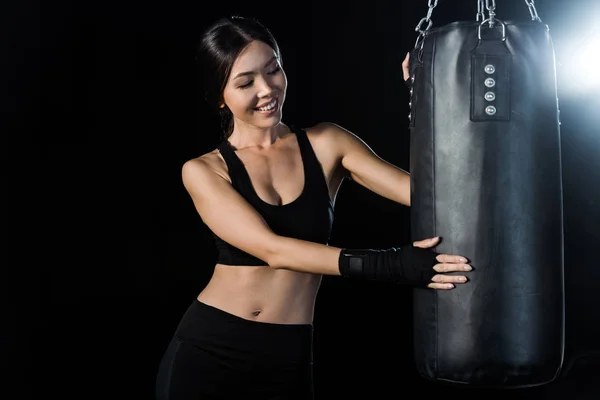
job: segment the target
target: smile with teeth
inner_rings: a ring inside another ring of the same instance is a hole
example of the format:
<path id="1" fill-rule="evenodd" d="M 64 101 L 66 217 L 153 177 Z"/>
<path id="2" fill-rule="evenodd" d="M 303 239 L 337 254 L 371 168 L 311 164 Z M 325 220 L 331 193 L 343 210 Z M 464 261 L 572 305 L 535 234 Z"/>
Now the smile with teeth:
<path id="1" fill-rule="evenodd" d="M 255 108 L 257 110 L 263 112 L 267 112 L 272 110 L 276 107 L 277 103 L 277 98 L 276 98 L 271 101 L 271 102 L 264 106 Z"/>

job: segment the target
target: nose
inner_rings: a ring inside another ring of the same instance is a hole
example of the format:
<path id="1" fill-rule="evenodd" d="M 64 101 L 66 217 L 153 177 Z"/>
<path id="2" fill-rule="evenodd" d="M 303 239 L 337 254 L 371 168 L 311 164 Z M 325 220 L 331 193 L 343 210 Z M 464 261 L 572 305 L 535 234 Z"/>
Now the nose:
<path id="1" fill-rule="evenodd" d="M 257 94 L 259 98 L 269 97 L 273 94 L 276 89 L 274 83 L 272 82 L 267 78 L 264 77 L 260 79 L 257 79 L 258 88 L 259 88 L 258 94 Z"/>

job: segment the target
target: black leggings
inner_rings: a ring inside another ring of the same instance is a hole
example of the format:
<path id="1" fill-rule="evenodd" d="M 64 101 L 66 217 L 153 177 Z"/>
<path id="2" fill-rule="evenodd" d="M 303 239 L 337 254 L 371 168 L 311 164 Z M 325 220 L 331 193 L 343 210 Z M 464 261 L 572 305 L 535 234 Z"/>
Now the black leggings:
<path id="1" fill-rule="evenodd" d="M 156 385 L 156 399 L 161 400 L 211 400 L 215 399 L 313 400 L 313 376 L 312 353 L 313 327 L 309 324 L 288 325 L 258 322 L 244 319 L 198 301 L 194 300 L 183 316 L 159 366 Z"/>

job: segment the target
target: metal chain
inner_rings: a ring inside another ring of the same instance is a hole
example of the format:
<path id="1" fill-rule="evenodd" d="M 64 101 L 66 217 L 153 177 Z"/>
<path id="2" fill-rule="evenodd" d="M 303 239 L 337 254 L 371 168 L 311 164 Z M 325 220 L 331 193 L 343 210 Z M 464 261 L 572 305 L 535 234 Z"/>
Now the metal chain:
<path id="1" fill-rule="evenodd" d="M 437 6 L 439 0 L 428 0 L 428 11 L 426 17 L 421 19 L 415 28 L 415 31 L 419 33 L 415 43 L 415 49 L 419 48 L 419 56 L 421 55 L 423 50 L 424 40 L 433 24 L 431 18 L 434 10 Z M 493 28 L 497 21 L 504 25 L 502 21 L 496 19 L 496 0 L 477 0 L 477 11 L 476 20 L 482 24 L 488 22 L 490 28 Z M 525 0 L 530 12 L 532 20 L 542 22 L 537 12 L 535 4 L 535 0 Z M 487 10 L 488 14 L 487 20 L 485 14 L 485 10 Z"/>
<path id="2" fill-rule="evenodd" d="M 488 12 L 489 17 L 488 15 L 489 28 L 493 28 L 495 23 L 496 23 L 496 17 L 495 19 L 496 14 L 495 11 L 496 7 L 496 3 L 495 0 L 485 0 L 486 2 L 486 8 Z"/>
<path id="3" fill-rule="evenodd" d="M 484 14 L 485 5 L 484 0 L 478 0 L 477 3 L 477 9 L 478 11 L 476 17 L 476 21 L 480 22 L 485 20 L 485 12 Z"/>
<path id="4" fill-rule="evenodd" d="M 528 7 L 533 21 L 535 21 L 542 22 L 542 21 L 537 12 L 537 10 L 535 4 L 535 0 L 525 0 L 526 3 Z"/>
<path id="5" fill-rule="evenodd" d="M 419 59 L 422 53 L 424 43 L 424 39 L 428 33 L 429 29 L 432 27 L 433 23 L 431 18 L 433 11 L 438 4 L 438 0 L 428 0 L 428 11 L 426 17 L 422 18 L 416 26 L 415 31 L 419 33 L 415 43 L 415 49 L 419 47 Z M 426 27 L 424 29 L 423 27 L 426 23 Z"/>

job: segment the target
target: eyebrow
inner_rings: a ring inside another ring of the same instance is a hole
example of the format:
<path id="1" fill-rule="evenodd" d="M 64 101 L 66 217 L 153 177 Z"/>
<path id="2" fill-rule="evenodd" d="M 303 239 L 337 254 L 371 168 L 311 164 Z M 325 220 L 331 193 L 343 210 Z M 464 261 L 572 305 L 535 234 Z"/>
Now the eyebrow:
<path id="1" fill-rule="evenodd" d="M 235 75 L 235 77 L 231 80 L 234 80 L 240 77 L 254 74 L 254 71 L 245 71 L 247 72 L 242 72 Z M 265 68 L 269 65 L 278 58 L 275 56 L 274 56 L 265 64 Z"/>

